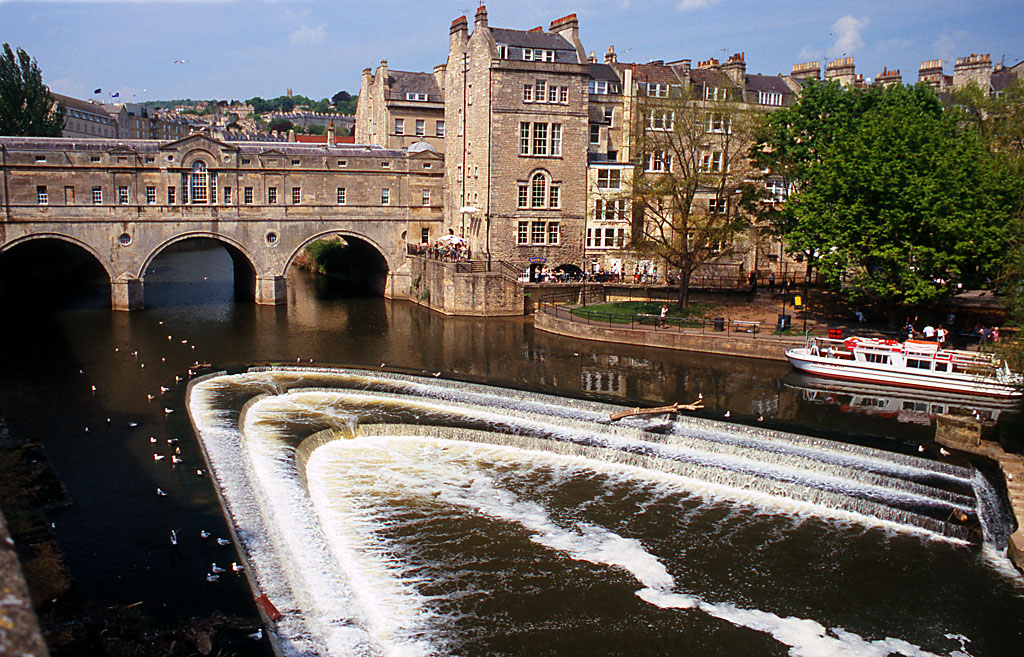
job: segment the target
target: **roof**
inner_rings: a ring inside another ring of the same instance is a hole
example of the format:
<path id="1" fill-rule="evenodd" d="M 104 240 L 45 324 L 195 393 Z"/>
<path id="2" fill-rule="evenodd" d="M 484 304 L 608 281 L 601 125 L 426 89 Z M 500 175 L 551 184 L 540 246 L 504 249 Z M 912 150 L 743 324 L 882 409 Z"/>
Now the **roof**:
<path id="1" fill-rule="evenodd" d="M 613 81 L 620 81 L 618 75 L 612 66 L 607 64 L 595 63 L 589 63 L 589 74 L 591 79 Z"/>
<path id="2" fill-rule="evenodd" d="M 398 94 L 404 99 L 406 93 L 418 93 L 436 97 L 440 100 L 441 92 L 433 73 L 395 71 L 389 70 L 388 83 L 391 93 Z"/>
<path id="3" fill-rule="evenodd" d="M 51 92 L 51 96 L 56 100 L 63 104 L 65 108 L 88 112 L 106 117 L 110 116 L 109 111 L 101 104 L 83 100 Z"/>
<path id="4" fill-rule="evenodd" d="M 155 140 L 127 139 L 97 139 L 30 137 L 5 137 L 0 137 L 0 146 L 14 150 L 92 152 L 105 152 L 116 149 L 126 149 L 140 153 L 155 153 L 171 142 Z M 272 150 L 285 155 L 309 155 L 326 153 L 330 155 L 388 157 L 406 157 L 406 151 L 399 149 L 388 149 L 375 145 L 358 145 L 350 143 L 338 143 L 332 147 L 318 143 L 280 142 L 228 141 L 223 142 L 199 135 L 193 135 L 177 141 L 200 138 L 204 138 L 236 149 L 243 154 L 256 154 Z"/>
<path id="5" fill-rule="evenodd" d="M 634 63 L 630 64 L 623 64 L 633 70 L 634 79 L 637 82 L 678 84 L 682 83 L 673 68 L 660 63 L 639 64 Z"/>
<path id="6" fill-rule="evenodd" d="M 1015 81 L 1019 79 L 1019 76 L 1010 70 L 1003 70 L 1003 71 L 992 73 L 990 83 L 992 90 L 998 92 L 1008 87 Z"/>
<path id="7" fill-rule="evenodd" d="M 490 32 L 496 43 L 513 46 L 557 50 L 566 50 L 575 52 L 575 47 L 560 35 L 539 31 L 526 31 L 498 28 L 490 28 Z"/>
<path id="8" fill-rule="evenodd" d="M 779 76 L 773 76 L 757 74 L 749 74 L 745 76 L 745 87 L 747 91 L 762 92 L 772 92 L 786 94 L 792 93 L 789 87 L 783 79 Z"/>
<path id="9" fill-rule="evenodd" d="M 715 87 L 722 88 L 735 87 L 736 85 L 728 75 L 719 70 L 696 68 L 691 70 L 690 75 L 691 82 L 695 85 Z"/>

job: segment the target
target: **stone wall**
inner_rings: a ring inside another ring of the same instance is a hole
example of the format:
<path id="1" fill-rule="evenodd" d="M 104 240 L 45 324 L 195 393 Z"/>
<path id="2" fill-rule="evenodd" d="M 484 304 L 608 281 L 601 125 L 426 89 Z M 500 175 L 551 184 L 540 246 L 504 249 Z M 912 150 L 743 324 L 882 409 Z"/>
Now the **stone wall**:
<path id="1" fill-rule="evenodd" d="M 438 261 L 426 258 L 412 257 L 408 259 L 410 264 L 408 299 L 416 303 L 446 315 L 481 316 L 519 316 L 524 314 L 524 296 L 522 286 L 497 272 L 459 272 L 456 263 Z"/>

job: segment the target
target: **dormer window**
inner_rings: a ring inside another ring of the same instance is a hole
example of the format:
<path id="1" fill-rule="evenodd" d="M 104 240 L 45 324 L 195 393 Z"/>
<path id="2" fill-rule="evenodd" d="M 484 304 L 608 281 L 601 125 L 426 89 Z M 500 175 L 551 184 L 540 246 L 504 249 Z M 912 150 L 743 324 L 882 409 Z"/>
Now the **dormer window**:
<path id="1" fill-rule="evenodd" d="M 406 92 L 406 100 L 415 101 L 428 101 L 428 94 L 423 93 Z"/>
<path id="2" fill-rule="evenodd" d="M 724 88 L 705 86 L 705 100 L 716 101 L 722 101 L 726 100 L 726 89 Z"/>
<path id="3" fill-rule="evenodd" d="M 666 98 L 669 96 L 669 85 L 665 83 L 647 83 L 647 96 Z"/>
<path id="4" fill-rule="evenodd" d="M 498 59 L 508 59 L 509 54 L 508 45 L 504 44 L 498 44 L 497 49 L 498 55 Z"/>
<path id="5" fill-rule="evenodd" d="M 782 94 L 774 92 L 758 91 L 758 104 L 764 105 L 781 106 L 782 104 Z"/>

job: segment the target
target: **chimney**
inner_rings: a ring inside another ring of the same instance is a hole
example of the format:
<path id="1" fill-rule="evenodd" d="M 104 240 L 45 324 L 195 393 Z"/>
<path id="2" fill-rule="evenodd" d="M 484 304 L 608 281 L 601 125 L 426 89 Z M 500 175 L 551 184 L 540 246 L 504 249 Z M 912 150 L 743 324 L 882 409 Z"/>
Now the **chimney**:
<path id="1" fill-rule="evenodd" d="M 594 51 L 591 51 L 588 56 L 588 60 L 587 58 L 588 63 L 597 63 L 596 55 Z"/>
<path id="2" fill-rule="evenodd" d="M 741 52 L 733 55 L 728 59 L 726 63 L 721 66 L 721 70 L 737 85 L 743 85 L 745 81 L 745 73 L 746 69 L 745 58 L 745 53 Z"/>
<path id="3" fill-rule="evenodd" d="M 548 32 L 560 35 L 568 41 L 576 50 L 579 63 L 584 63 L 588 61 L 585 51 L 579 37 L 579 24 L 577 15 L 574 13 L 552 21 Z"/>
<path id="4" fill-rule="evenodd" d="M 942 61 L 941 59 L 930 60 L 922 61 L 918 73 L 918 82 L 925 82 L 934 88 L 936 92 L 942 93 L 949 91 L 949 86 L 947 80 L 950 76 L 944 75 Z"/>
<path id="5" fill-rule="evenodd" d="M 886 87 L 898 84 L 902 84 L 902 77 L 899 69 L 890 70 L 883 66 L 883 71 L 875 77 L 874 84 Z"/>
<path id="6" fill-rule="evenodd" d="M 476 11 L 475 20 L 474 31 L 481 28 L 487 28 L 488 26 L 487 11 L 485 5 L 480 5 Z"/>
<path id="7" fill-rule="evenodd" d="M 972 53 L 969 57 L 957 57 L 953 77 L 953 88 L 961 88 L 971 83 L 976 84 L 984 93 L 988 94 L 991 84 L 991 63 L 990 54 L 981 54 Z"/>
<path id="8" fill-rule="evenodd" d="M 793 79 L 801 81 L 808 79 L 821 80 L 819 62 L 813 61 L 793 65 L 791 75 Z"/>
<path id="9" fill-rule="evenodd" d="M 336 144 L 335 128 L 333 118 L 329 123 L 326 133 L 327 139 L 327 146 L 332 147 Z"/>
<path id="10" fill-rule="evenodd" d="M 608 49 L 604 57 L 605 64 L 612 64 L 617 62 L 617 56 L 614 50 L 614 45 L 609 45 Z"/>
<path id="11" fill-rule="evenodd" d="M 855 66 L 852 57 L 842 57 L 828 63 L 826 70 L 826 81 L 837 80 L 842 86 L 854 84 L 855 78 Z"/>
<path id="12" fill-rule="evenodd" d="M 450 27 L 450 40 L 452 39 L 461 38 L 464 42 L 468 37 L 468 22 L 466 16 L 463 15 L 453 20 Z"/>

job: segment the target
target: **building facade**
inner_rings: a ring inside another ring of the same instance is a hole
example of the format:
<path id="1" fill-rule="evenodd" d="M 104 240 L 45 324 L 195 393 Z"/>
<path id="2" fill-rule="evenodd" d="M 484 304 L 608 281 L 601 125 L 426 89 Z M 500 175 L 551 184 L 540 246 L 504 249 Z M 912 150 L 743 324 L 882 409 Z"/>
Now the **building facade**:
<path id="1" fill-rule="evenodd" d="M 444 76 L 443 66 L 437 67 L 434 73 L 421 73 L 389 70 L 387 61 L 383 60 L 374 73 L 368 68 L 363 70 L 355 123 L 355 138 L 361 143 L 377 144 L 390 148 L 406 148 L 417 142 L 427 142 L 439 153 L 444 153 L 445 135 L 444 96 L 442 87 Z"/>

